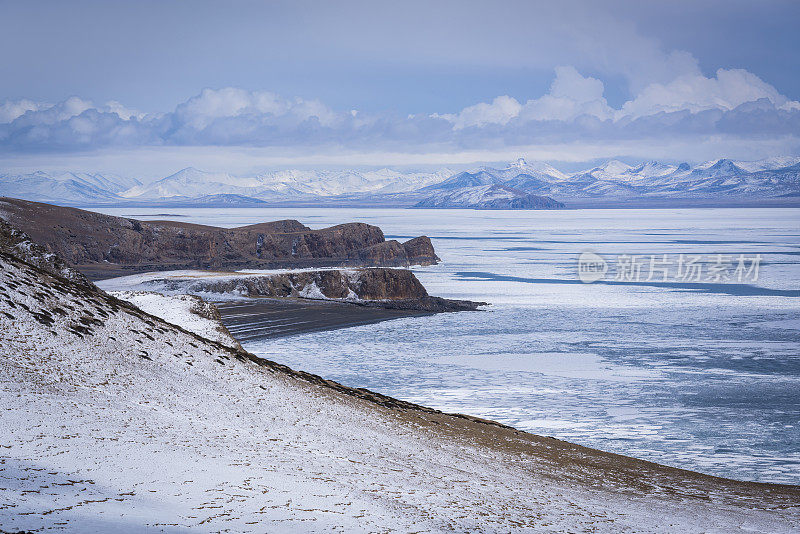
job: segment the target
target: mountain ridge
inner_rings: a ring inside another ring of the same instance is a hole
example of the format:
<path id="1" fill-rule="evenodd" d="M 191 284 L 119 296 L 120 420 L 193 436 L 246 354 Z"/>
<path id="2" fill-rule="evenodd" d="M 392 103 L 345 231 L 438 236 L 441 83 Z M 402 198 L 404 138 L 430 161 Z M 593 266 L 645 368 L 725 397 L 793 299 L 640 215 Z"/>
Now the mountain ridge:
<path id="1" fill-rule="evenodd" d="M 527 194 L 551 197 L 561 202 L 612 201 L 645 202 L 655 199 L 699 200 L 727 202 L 732 198 L 739 198 L 741 202 L 794 197 L 800 194 L 793 180 L 800 157 L 783 156 L 756 161 L 739 161 L 722 158 L 694 165 L 645 161 L 632 165 L 613 159 L 587 169 L 566 174 L 543 162 L 528 163 L 521 158 L 503 167 L 487 167 L 455 173 L 446 169 L 428 172 L 402 172 L 386 168 L 374 170 L 315 171 L 285 170 L 256 174 L 237 175 L 221 172 L 210 172 L 188 167 L 146 185 L 135 179 L 97 173 L 46 172 L 40 171 L 24 174 L 0 173 L 0 195 L 40 201 L 79 205 L 169 204 L 231 206 L 265 203 L 306 203 L 323 202 L 327 205 L 352 205 L 411 206 L 424 201 L 445 190 L 467 194 L 467 188 L 498 185 L 518 189 Z"/>

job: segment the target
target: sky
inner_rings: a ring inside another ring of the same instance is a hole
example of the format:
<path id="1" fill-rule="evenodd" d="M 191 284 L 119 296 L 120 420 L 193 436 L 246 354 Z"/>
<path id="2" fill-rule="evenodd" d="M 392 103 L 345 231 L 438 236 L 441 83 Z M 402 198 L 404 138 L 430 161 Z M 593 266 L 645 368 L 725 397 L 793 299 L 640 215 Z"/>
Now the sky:
<path id="1" fill-rule="evenodd" d="M 567 163 L 614 157 L 699 161 L 721 157 L 751 159 L 800 153 L 800 3 L 792 0 L 635 2 L 631 1 L 365 1 L 157 2 L 0 0 L 0 167 L 53 167 L 160 173 L 191 165 L 217 170 L 312 165 L 441 165 L 525 158 Z"/>

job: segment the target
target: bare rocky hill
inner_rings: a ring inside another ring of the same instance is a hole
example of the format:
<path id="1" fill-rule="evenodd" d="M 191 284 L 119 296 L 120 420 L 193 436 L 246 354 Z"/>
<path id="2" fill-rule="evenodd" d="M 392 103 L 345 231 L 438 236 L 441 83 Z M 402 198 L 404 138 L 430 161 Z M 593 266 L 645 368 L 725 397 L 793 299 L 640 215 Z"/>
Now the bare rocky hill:
<path id="1" fill-rule="evenodd" d="M 171 221 L 143 221 L 105 215 L 89 211 L 2 197 L 0 201 L 0 216 L 16 227 L 25 230 L 31 238 L 91 278 L 101 278 L 147 271 L 192 268 L 222 270 L 344 266 L 401 266 L 434 264 L 438 260 L 430 240 L 423 236 L 401 243 L 395 240 L 386 240 L 380 228 L 362 223 L 347 223 L 315 231 L 294 220 L 276 221 L 229 229 Z"/>

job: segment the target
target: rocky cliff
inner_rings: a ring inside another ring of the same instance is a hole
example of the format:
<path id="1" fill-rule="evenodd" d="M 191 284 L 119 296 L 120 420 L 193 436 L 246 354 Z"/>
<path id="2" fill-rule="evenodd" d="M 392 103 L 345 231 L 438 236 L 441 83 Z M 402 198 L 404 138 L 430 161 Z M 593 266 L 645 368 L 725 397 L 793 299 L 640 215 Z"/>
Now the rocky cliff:
<path id="1" fill-rule="evenodd" d="M 222 270 L 343 266 L 401 266 L 434 264 L 438 259 L 428 237 L 419 237 L 402 244 L 394 240 L 386 241 L 380 228 L 363 223 L 347 223 L 315 231 L 294 220 L 277 221 L 229 229 L 171 221 L 145 221 L 105 215 L 88 211 L 2 197 L 0 201 L 0 216 L 16 227 L 25 229 L 33 240 L 92 278 L 108 277 L 147 271 L 192 268 Z"/>
<path id="2" fill-rule="evenodd" d="M 194 276 L 183 277 L 172 275 L 163 278 L 155 277 L 143 283 L 139 289 L 149 289 L 169 293 L 214 294 L 227 295 L 234 294 L 251 297 L 283 298 L 287 297 L 340 300 L 363 306 L 436 312 L 475 310 L 484 303 L 446 299 L 430 296 L 412 271 L 403 269 L 369 268 L 365 269 L 304 271 L 259 275 L 236 275 L 201 278 Z"/>
<path id="3" fill-rule="evenodd" d="M 80 285 L 89 286 L 93 285 L 84 275 L 68 265 L 60 258 L 41 245 L 32 241 L 26 233 L 14 228 L 0 217 L 0 251 L 19 258 L 51 274 L 65 278 Z"/>

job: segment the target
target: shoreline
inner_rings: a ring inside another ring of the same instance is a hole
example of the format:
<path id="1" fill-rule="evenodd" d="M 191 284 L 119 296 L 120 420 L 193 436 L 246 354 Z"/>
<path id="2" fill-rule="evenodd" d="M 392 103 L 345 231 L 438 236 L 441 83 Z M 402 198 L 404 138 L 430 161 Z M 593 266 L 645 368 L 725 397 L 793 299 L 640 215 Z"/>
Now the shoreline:
<path id="1" fill-rule="evenodd" d="M 291 336 L 315 332 L 328 331 L 376 323 L 399 318 L 428 316 L 436 313 L 422 310 L 392 309 L 375 306 L 366 306 L 355 303 L 328 300 L 286 297 L 275 298 L 265 297 L 251 297 L 247 300 L 219 301 L 208 300 L 215 305 L 220 314 L 222 323 L 240 343 L 257 340 Z"/>

